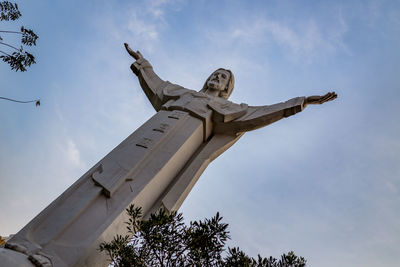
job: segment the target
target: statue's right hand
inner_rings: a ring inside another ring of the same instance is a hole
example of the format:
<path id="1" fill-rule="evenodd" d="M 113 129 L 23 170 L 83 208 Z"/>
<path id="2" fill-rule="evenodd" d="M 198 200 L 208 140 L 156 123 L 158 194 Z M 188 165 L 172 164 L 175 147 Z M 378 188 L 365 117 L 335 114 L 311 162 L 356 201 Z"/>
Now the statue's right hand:
<path id="1" fill-rule="evenodd" d="M 135 59 L 137 60 L 143 58 L 142 54 L 138 51 L 134 52 L 129 46 L 127 43 L 124 43 L 124 45 L 126 49 L 129 54 L 130 55 Z"/>
<path id="2" fill-rule="evenodd" d="M 331 101 L 337 98 L 337 94 L 334 92 L 330 92 L 322 96 L 310 96 L 305 99 L 305 105 L 312 104 L 322 104 L 326 102 Z"/>

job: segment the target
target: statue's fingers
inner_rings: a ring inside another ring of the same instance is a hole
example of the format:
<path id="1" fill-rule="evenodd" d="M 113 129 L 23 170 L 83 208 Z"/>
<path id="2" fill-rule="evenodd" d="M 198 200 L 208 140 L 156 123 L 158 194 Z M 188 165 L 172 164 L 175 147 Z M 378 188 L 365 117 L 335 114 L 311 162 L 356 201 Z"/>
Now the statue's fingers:
<path id="1" fill-rule="evenodd" d="M 138 60 L 136 59 L 140 59 L 139 58 L 138 54 L 131 49 L 127 43 L 124 43 L 124 45 L 129 55 L 131 55 L 134 59 Z"/>
<path id="2" fill-rule="evenodd" d="M 332 95 L 329 93 L 328 94 L 324 96 L 322 100 L 324 101 L 322 102 L 326 102 L 331 100 Z"/>
<path id="3" fill-rule="evenodd" d="M 321 98 L 321 101 L 322 103 L 331 101 L 335 99 L 336 97 L 337 99 L 337 96 L 335 92 L 330 92 L 328 93 Z"/>
<path id="4" fill-rule="evenodd" d="M 326 99 L 330 99 L 333 95 L 333 93 L 331 92 L 329 92 L 323 96 L 325 100 Z"/>
<path id="5" fill-rule="evenodd" d="M 334 96 L 335 94 L 335 92 L 329 92 L 327 95 L 330 97 Z"/>
<path id="6" fill-rule="evenodd" d="M 321 96 L 317 99 L 316 103 L 318 104 L 322 104 L 322 103 L 326 102 L 327 94 L 322 96 Z"/>
<path id="7" fill-rule="evenodd" d="M 328 98 L 327 96 L 327 101 L 331 101 L 337 98 L 337 94 L 334 92 L 330 92 Z"/>

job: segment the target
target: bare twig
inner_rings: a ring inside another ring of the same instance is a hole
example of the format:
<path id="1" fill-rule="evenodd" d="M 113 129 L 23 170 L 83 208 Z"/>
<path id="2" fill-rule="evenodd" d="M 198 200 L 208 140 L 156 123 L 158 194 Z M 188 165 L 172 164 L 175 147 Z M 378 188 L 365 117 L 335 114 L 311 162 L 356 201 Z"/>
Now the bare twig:
<path id="1" fill-rule="evenodd" d="M 36 104 L 36 106 L 40 106 L 40 99 L 26 101 L 22 101 L 9 98 L 4 97 L 0 97 L 0 99 L 14 102 L 21 103 L 30 103 L 35 102 Z"/>

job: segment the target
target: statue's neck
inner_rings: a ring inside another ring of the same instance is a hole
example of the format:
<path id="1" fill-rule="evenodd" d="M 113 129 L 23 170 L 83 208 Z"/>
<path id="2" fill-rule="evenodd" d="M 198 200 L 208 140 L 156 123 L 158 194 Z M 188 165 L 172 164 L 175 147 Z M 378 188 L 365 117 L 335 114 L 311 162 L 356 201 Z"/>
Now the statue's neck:
<path id="1" fill-rule="evenodd" d="M 220 93 L 221 91 L 209 88 L 207 88 L 204 92 L 208 95 L 216 97 L 219 97 L 220 95 Z"/>

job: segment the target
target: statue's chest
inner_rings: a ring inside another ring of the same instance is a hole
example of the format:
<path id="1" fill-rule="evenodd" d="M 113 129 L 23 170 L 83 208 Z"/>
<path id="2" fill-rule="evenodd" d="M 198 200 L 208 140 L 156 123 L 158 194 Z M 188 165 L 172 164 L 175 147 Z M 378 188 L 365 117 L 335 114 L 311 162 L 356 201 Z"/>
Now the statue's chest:
<path id="1" fill-rule="evenodd" d="M 207 139 L 211 134 L 215 123 L 225 123 L 236 119 L 245 114 L 248 108 L 246 104 L 236 104 L 221 98 L 208 95 L 201 92 L 189 91 L 177 96 L 172 96 L 162 107 L 163 110 L 179 110 L 189 112 L 193 116 L 202 120 L 204 125 L 204 135 Z"/>
<path id="2" fill-rule="evenodd" d="M 207 105 L 210 101 L 210 97 L 203 93 L 189 92 L 182 95 L 176 99 L 172 99 L 166 102 L 162 107 L 162 109 L 167 110 L 179 110 L 188 111 L 192 115 L 201 119 L 206 119 L 212 116 L 212 111 Z"/>
<path id="3" fill-rule="evenodd" d="M 212 133 L 212 127 L 213 129 L 212 120 L 212 116 L 213 112 L 207 105 L 210 100 L 209 96 L 202 93 L 192 92 L 188 92 L 175 99 L 171 99 L 165 103 L 162 107 L 163 110 L 171 110 L 169 111 L 176 110 L 187 111 L 191 115 L 202 120 L 204 127 L 204 135 L 206 140 Z"/>

